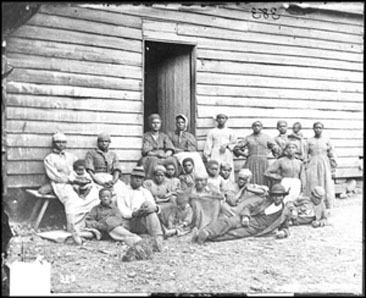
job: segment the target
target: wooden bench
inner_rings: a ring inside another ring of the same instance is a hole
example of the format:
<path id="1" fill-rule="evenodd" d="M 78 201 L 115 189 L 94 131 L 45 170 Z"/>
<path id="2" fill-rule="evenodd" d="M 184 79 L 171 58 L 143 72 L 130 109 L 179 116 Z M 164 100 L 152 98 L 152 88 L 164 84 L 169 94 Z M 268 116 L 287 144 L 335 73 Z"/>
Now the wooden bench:
<path id="1" fill-rule="evenodd" d="M 26 192 L 28 193 L 37 199 L 32 211 L 30 218 L 30 222 L 34 221 L 34 225 L 33 226 L 35 230 L 37 230 L 41 221 L 42 221 L 44 215 L 47 208 L 49 204 L 50 200 L 57 200 L 56 196 L 52 194 L 42 194 L 38 192 L 38 190 L 27 189 Z"/>

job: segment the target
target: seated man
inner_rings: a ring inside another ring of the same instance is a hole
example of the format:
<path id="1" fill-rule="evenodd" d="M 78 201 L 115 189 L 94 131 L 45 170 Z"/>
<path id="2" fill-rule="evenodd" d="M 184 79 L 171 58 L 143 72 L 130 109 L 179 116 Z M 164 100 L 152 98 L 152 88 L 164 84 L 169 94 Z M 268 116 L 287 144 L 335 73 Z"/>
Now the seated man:
<path id="1" fill-rule="evenodd" d="M 215 241 L 220 241 L 236 239 L 253 236 L 262 236 L 276 231 L 276 238 L 284 238 L 289 235 L 288 228 L 290 215 L 289 212 L 283 203 L 283 200 L 287 193 L 283 186 L 279 184 L 275 184 L 271 189 L 268 198 L 264 197 L 257 197 L 257 199 L 248 204 L 241 210 L 240 214 L 230 217 L 223 217 L 213 222 L 199 231 L 197 235 L 194 235 L 193 240 L 201 244 L 208 240 Z"/>
<path id="2" fill-rule="evenodd" d="M 141 234 L 148 234 L 156 239 L 159 244 L 161 250 L 163 234 L 160 222 L 158 216 L 160 209 L 156 204 L 151 192 L 142 186 L 145 176 L 144 168 L 140 166 L 134 168 L 131 174 L 130 184 L 127 186 L 125 191 L 122 196 L 117 196 L 117 206 L 121 212 L 124 220 L 123 226 L 132 233 Z"/>
<path id="3" fill-rule="evenodd" d="M 91 151 L 87 152 L 85 159 L 85 165 L 88 172 L 99 189 L 104 187 L 109 188 L 113 188 L 113 190 L 117 196 L 121 196 L 125 191 L 126 187 L 125 183 L 120 179 L 122 172 L 117 155 L 113 152 L 109 150 L 109 148 L 111 141 L 110 135 L 106 133 L 102 133 L 98 135 L 97 142 L 97 148 Z"/>
<path id="4" fill-rule="evenodd" d="M 311 223 L 314 228 L 321 227 L 327 225 L 327 218 L 326 209 L 324 201 L 324 198 L 326 194 L 324 188 L 319 185 L 312 190 L 310 198 L 301 196 L 294 201 L 288 201 L 287 206 L 292 215 L 291 217 L 291 221 L 293 225 L 302 224 L 309 224 Z"/>

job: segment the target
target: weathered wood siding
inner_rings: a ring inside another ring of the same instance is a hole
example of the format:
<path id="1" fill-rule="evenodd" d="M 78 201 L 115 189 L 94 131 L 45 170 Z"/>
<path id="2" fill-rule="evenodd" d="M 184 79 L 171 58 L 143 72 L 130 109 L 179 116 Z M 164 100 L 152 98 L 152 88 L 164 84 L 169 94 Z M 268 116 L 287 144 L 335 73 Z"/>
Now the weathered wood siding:
<path id="1" fill-rule="evenodd" d="M 290 125 L 299 120 L 302 124 L 305 137 L 312 137 L 312 124 L 320 119 L 325 125 L 324 133 L 333 140 L 338 158 L 337 177 L 360 176 L 358 156 L 363 154 L 363 19 L 358 16 L 351 17 L 322 12 L 301 16 L 292 15 L 280 8 L 281 3 L 261 5 L 268 8 L 276 6 L 280 19 L 252 19 L 251 8 L 260 4 L 223 5 L 219 7 L 183 6 L 179 4 L 146 6 L 140 5 L 72 5 L 45 5 L 29 22 L 14 33 L 8 41 L 8 54 L 11 64 L 17 68 L 8 80 L 7 90 L 9 94 L 7 114 L 9 186 L 22 186 L 39 185 L 44 178 L 42 160 L 49 150 L 52 133 L 57 130 L 64 131 L 69 138 L 69 146 L 81 158 L 87 150 L 95 146 L 95 135 L 104 130 L 109 131 L 113 137 L 111 148 L 117 151 L 127 174 L 139 158 L 143 128 L 143 68 L 142 39 L 196 44 L 197 58 L 197 134 L 200 151 L 202 150 L 207 131 L 215 126 L 213 118 L 218 112 L 225 112 L 229 117 L 228 126 L 234 128 L 240 138 L 251 133 L 250 124 L 259 118 L 264 123 L 264 132 L 272 136 L 279 134 L 275 128 L 277 120 L 286 119 Z M 236 169 L 240 168 L 245 160 L 236 159 Z"/>

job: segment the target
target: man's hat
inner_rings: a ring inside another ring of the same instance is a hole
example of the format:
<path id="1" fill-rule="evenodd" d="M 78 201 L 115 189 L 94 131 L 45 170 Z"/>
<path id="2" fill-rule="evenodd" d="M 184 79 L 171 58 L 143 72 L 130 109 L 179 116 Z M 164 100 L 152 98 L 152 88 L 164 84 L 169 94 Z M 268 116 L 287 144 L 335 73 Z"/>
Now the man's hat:
<path id="1" fill-rule="evenodd" d="M 317 186 L 311 191 L 313 192 L 311 192 L 313 196 L 319 199 L 323 199 L 325 197 L 326 193 L 323 187 L 319 186 Z"/>
<path id="2" fill-rule="evenodd" d="M 100 133 L 97 137 L 97 140 L 103 139 L 107 139 L 107 140 L 111 141 L 110 135 L 108 133 L 104 132 Z"/>
<path id="3" fill-rule="evenodd" d="M 279 184 L 274 184 L 276 185 L 273 185 L 269 193 L 271 195 L 284 195 L 284 196 L 288 195 L 289 191 L 286 191 L 286 190 L 283 185 Z"/>
<path id="4" fill-rule="evenodd" d="M 143 167 L 141 166 L 136 166 L 138 167 L 134 167 L 131 173 L 131 176 L 145 177 L 145 172 Z"/>

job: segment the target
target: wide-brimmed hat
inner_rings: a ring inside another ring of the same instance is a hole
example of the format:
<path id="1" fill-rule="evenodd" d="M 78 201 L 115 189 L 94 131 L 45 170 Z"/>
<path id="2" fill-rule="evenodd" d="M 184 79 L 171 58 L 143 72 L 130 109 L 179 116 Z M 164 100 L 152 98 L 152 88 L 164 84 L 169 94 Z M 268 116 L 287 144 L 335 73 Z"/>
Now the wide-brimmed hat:
<path id="1" fill-rule="evenodd" d="M 289 191 L 288 190 L 286 191 L 285 187 L 283 185 L 279 184 L 274 184 L 276 185 L 273 185 L 269 193 L 271 195 L 284 195 L 284 196 L 288 195 Z"/>
<path id="2" fill-rule="evenodd" d="M 326 193 L 323 187 L 319 186 L 317 186 L 312 190 L 311 194 L 315 197 L 319 199 L 323 199 L 325 197 Z"/>
<path id="3" fill-rule="evenodd" d="M 131 173 L 131 176 L 144 177 L 145 177 L 145 172 L 143 167 L 141 166 L 136 166 L 138 167 L 134 167 Z"/>

